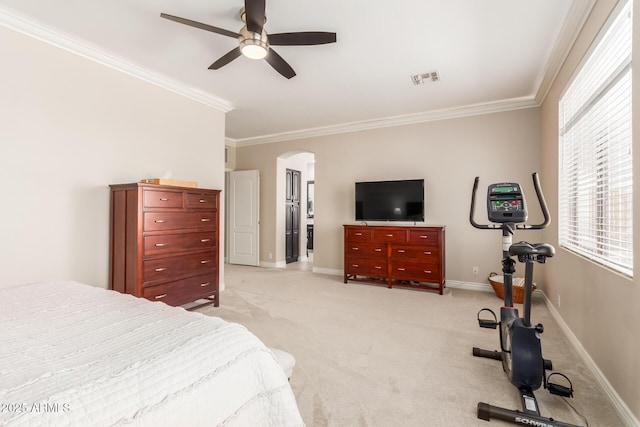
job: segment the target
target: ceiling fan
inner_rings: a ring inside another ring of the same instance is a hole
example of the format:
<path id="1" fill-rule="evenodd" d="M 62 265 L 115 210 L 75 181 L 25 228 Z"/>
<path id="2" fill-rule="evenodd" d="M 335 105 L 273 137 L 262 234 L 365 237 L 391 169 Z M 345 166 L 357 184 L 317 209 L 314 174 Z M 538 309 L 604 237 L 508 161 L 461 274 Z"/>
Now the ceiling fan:
<path id="1" fill-rule="evenodd" d="M 332 43 L 336 42 L 336 33 L 311 31 L 307 32 L 294 32 L 270 34 L 268 36 L 264 28 L 266 17 L 265 12 L 266 4 L 265 0 L 244 0 L 245 5 L 241 12 L 241 19 L 245 24 L 239 33 L 172 15 L 161 13 L 160 17 L 197 28 L 238 39 L 239 46 L 224 55 L 207 68 L 217 70 L 242 55 L 252 59 L 265 59 L 275 70 L 288 79 L 294 77 L 296 73 L 288 63 L 270 47 L 275 46 L 314 45 Z"/>

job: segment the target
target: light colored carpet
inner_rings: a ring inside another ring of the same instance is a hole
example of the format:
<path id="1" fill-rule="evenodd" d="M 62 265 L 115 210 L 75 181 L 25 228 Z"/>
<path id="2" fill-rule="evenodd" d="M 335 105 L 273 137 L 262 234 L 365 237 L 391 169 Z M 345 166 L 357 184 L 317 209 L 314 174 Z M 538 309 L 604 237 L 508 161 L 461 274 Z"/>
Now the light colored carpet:
<path id="1" fill-rule="evenodd" d="M 476 418 L 476 406 L 479 401 L 512 409 L 521 409 L 517 391 L 508 381 L 499 361 L 472 357 L 472 346 L 493 350 L 499 346 L 497 330 L 479 329 L 476 319 L 477 310 L 486 307 L 499 311 L 500 300 L 491 293 L 447 288 L 444 294 L 352 283 L 344 284 L 341 277 L 288 269 L 272 269 L 225 265 L 225 290 L 221 296 L 221 306 L 200 308 L 200 312 L 244 325 L 270 347 L 282 349 L 296 356 L 296 364 L 291 381 L 302 416 L 308 426 L 472 426 L 507 425 L 500 421 L 485 422 Z M 590 427 L 623 425 L 613 406 L 568 342 L 540 298 L 535 298 L 531 320 L 545 325 L 542 343 L 544 356 L 553 361 L 555 369 L 568 375 L 574 383 L 575 397 L 570 403 L 587 418 Z M 541 389 L 536 392 L 543 416 L 551 416 L 558 420 L 585 425 L 561 398 Z"/>

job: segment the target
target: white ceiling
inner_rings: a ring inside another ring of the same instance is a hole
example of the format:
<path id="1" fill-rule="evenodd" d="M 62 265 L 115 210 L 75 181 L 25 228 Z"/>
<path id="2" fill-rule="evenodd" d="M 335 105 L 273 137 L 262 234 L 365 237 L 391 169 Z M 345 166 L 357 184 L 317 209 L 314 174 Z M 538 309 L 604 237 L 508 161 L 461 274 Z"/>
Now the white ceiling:
<path id="1" fill-rule="evenodd" d="M 119 0 L 56 0 L 0 0 L 0 24 L 30 34 L 227 111 L 226 137 L 238 144 L 282 139 L 497 110 L 539 105 L 595 0 L 267 0 L 266 32 L 324 31 L 337 32 L 337 43 L 317 46 L 279 46 L 274 49 L 294 68 L 298 75 L 287 81 L 264 61 L 240 57 L 216 72 L 206 68 L 238 44 L 234 39 L 160 18 L 163 12 L 238 32 L 243 25 L 239 16 L 243 0 Z M 441 81 L 414 86 L 409 76 L 438 70 Z"/>

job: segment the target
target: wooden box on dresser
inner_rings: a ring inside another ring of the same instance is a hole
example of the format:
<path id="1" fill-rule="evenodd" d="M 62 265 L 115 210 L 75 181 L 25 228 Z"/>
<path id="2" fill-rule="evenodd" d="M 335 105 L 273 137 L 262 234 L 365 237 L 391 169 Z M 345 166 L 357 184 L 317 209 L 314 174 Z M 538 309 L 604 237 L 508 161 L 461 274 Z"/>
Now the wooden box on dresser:
<path id="1" fill-rule="evenodd" d="M 213 303 L 215 307 L 219 306 L 219 222 L 220 190 L 215 190 L 138 183 L 111 185 L 110 289 L 177 306 L 203 299 L 209 300 L 205 304 Z"/>
<path id="2" fill-rule="evenodd" d="M 441 226 L 386 226 L 344 225 L 344 283 L 350 280 L 387 285 L 388 289 L 394 287 L 405 287 L 438 291 L 441 296 L 445 285 L 445 228 Z"/>

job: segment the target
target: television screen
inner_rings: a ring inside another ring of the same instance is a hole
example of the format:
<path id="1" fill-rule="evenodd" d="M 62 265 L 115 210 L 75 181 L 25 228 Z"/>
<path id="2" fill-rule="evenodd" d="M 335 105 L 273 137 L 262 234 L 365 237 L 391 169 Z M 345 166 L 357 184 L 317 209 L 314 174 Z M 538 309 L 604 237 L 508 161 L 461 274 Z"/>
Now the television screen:
<path id="1" fill-rule="evenodd" d="M 414 180 L 379 181 L 371 182 L 355 182 L 355 204 L 356 220 L 361 221 L 424 221 L 424 180 L 419 178 Z"/>

